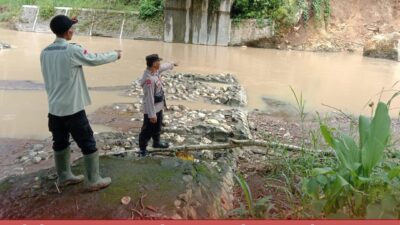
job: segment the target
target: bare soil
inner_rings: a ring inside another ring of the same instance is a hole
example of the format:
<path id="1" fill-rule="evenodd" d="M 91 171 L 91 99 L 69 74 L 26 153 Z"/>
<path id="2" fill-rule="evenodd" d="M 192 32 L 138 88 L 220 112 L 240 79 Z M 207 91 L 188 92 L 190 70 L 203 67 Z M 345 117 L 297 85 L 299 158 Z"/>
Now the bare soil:
<path id="1" fill-rule="evenodd" d="M 400 2 L 397 0 L 331 0 L 331 16 L 327 23 L 323 21 L 317 21 L 312 17 L 306 24 L 303 19 L 296 25 L 285 32 L 275 39 L 271 40 L 264 40 L 254 44 L 256 47 L 270 47 L 275 46 L 276 48 L 287 49 L 315 51 L 356 51 L 361 50 L 365 42 L 375 35 L 383 33 L 399 32 L 400 28 Z"/>

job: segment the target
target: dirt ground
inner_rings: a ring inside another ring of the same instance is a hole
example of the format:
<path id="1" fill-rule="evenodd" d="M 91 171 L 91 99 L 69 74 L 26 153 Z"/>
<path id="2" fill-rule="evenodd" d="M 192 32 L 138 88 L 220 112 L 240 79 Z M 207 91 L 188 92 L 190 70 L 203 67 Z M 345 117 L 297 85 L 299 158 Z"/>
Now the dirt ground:
<path id="1" fill-rule="evenodd" d="M 379 34 L 396 32 L 400 31 L 400 4 L 399 0 L 331 0 L 331 17 L 327 23 L 316 21 L 313 17 L 306 23 L 302 20 L 292 28 L 285 32 L 279 37 L 273 40 L 264 40 L 254 44 L 256 47 L 271 47 L 271 41 L 275 47 L 283 49 L 288 49 L 314 51 L 357 51 L 362 50 L 363 44 L 373 36 Z"/>
<path id="2" fill-rule="evenodd" d="M 284 164 L 284 158 L 279 153 L 270 155 L 264 154 L 265 150 L 255 147 L 248 147 L 241 150 L 242 155 L 237 157 L 237 172 L 244 175 L 255 201 L 265 197 L 269 198 L 269 202 L 273 206 L 265 216 L 268 218 L 284 218 L 295 219 L 304 218 L 301 212 L 301 177 L 294 175 L 289 179 L 295 182 L 289 183 L 283 172 L 286 168 Z M 268 115 L 268 113 L 260 111 L 253 111 L 249 113 L 248 119 L 254 140 L 255 139 L 278 141 L 282 143 L 300 146 L 304 144 L 308 148 L 326 149 L 323 139 L 320 134 L 319 129 L 319 122 L 312 115 L 308 115 L 303 123 L 296 117 L 279 117 Z M 45 160 L 35 164 L 24 164 L 19 162 L 18 159 L 31 149 L 33 145 L 40 144 L 44 145 L 45 151 L 51 153 L 51 139 L 41 141 L 35 140 L 1 139 L 0 154 L 0 173 L 2 177 L 14 174 L 30 173 L 42 169 L 53 167 L 53 159 Z M 101 108 L 96 113 L 89 115 L 91 122 L 116 128 L 120 132 L 128 132 L 132 135 L 137 134 L 141 125 L 141 120 L 132 120 L 132 117 L 137 117 L 138 112 L 134 112 L 134 108 L 123 108 L 129 104 L 113 104 L 115 105 Z M 332 113 L 324 119 L 330 126 L 338 128 L 346 132 L 350 132 L 351 128 L 350 123 L 350 118 L 340 114 Z M 234 207 L 238 208 L 245 203 L 243 192 L 239 185 L 234 186 Z M 392 129 L 394 133 L 394 140 L 400 139 L 400 121 L 397 119 L 392 119 Z M 79 158 L 80 154 L 79 149 L 73 145 L 73 158 Z M 284 157 L 298 157 L 298 153 L 294 152 Z M 312 132 L 316 137 L 317 141 L 313 142 L 311 136 Z M 393 149 L 399 148 L 399 143 L 397 141 Z M 304 137 L 307 142 L 303 143 Z M 117 111 L 115 107 L 119 107 Z"/>

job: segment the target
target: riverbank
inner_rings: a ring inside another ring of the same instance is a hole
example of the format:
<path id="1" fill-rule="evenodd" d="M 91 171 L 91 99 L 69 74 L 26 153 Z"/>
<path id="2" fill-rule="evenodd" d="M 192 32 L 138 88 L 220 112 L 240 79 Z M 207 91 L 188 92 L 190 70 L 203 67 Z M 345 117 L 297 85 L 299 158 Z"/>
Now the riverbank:
<path id="1" fill-rule="evenodd" d="M 155 218 L 180 219 L 217 219 L 251 217 L 250 213 L 240 206 L 246 202 L 239 184 L 234 182 L 235 178 L 234 174 L 242 174 L 249 187 L 254 201 L 260 204 L 257 218 L 300 219 L 309 218 L 309 209 L 304 198 L 301 183 L 313 168 L 320 166 L 334 166 L 335 160 L 331 151 L 325 144 L 319 129 L 319 121 L 315 114 L 307 114 L 302 120 L 299 114 L 286 104 L 268 101 L 276 106 L 273 114 L 257 110 L 248 112 L 243 108 L 229 106 L 230 101 L 214 101 L 225 94 L 216 89 L 215 96 L 202 95 L 202 88 L 221 84 L 229 86 L 219 86 L 220 90 L 229 90 L 232 85 L 240 88 L 232 89 L 231 96 L 241 96 L 241 87 L 233 75 L 218 75 L 208 76 L 185 73 L 166 74 L 165 80 L 169 99 L 179 98 L 184 90 L 193 89 L 194 84 L 199 90 L 199 94 L 189 98 L 178 104 L 170 103 L 165 113 L 166 125 L 163 129 L 162 138 L 171 143 L 171 148 L 165 150 L 149 149 L 153 155 L 150 159 L 142 159 L 137 156 L 137 142 L 142 120 L 139 101 L 141 93 L 134 81 L 123 93 L 131 98 L 130 103 L 115 103 L 98 109 L 89 115 L 90 122 L 94 125 L 99 125 L 112 128 L 112 132 L 101 132 L 95 134 L 100 154 L 104 156 L 102 165 L 104 175 L 112 176 L 115 180 L 112 186 L 98 193 L 81 195 L 80 186 L 58 189 L 54 184 L 55 178 L 50 138 L 44 140 L 0 139 L 4 143 L 0 160 L 9 164 L 0 164 L 0 177 L 3 181 L 0 185 L 0 191 L 5 197 L 0 202 L 0 218 L 6 219 L 17 218 L 50 218 L 132 219 Z M 353 116 L 333 112 L 322 115 L 323 121 L 333 128 L 352 134 L 356 132 L 357 123 Z M 218 105 L 217 109 L 190 109 L 190 101 L 209 101 Z M 67 206 L 50 215 L 46 213 L 45 207 L 56 199 L 60 202 L 68 202 Z M 82 171 L 79 149 L 74 142 L 71 147 L 75 171 Z M 400 139 L 400 121 L 392 120 L 393 140 Z M 148 179 L 139 179 L 143 174 L 134 173 L 124 174 L 128 167 L 135 171 L 152 171 Z M 120 203 L 120 199 L 127 195 L 136 201 L 143 202 L 138 205 L 133 202 L 126 205 Z M 395 151 L 390 151 L 385 154 L 393 161 L 397 163 L 399 156 Z M 31 214 L 20 214 L 24 207 L 35 208 Z M 160 193 L 164 200 L 160 202 L 152 192 Z M 100 207 L 92 208 L 86 202 L 95 202 Z M 390 149 L 398 149 L 396 140 Z M 170 187 L 172 180 L 174 184 L 174 192 Z M 206 190 L 214 190 L 211 195 Z M 175 84 L 176 79 L 180 85 Z"/>
<path id="2" fill-rule="evenodd" d="M 301 121 L 271 117 L 261 112 L 250 112 L 249 117 L 249 125 L 252 137 L 256 140 L 265 140 L 269 142 L 278 142 L 300 146 L 304 144 L 310 149 L 326 151 L 326 156 L 304 152 L 294 149 L 286 149 L 279 147 L 236 147 L 206 150 L 225 142 L 228 136 L 223 129 L 219 131 L 210 129 L 217 123 L 230 124 L 229 120 L 220 119 L 220 115 L 228 116 L 231 110 L 203 111 L 193 111 L 183 106 L 172 106 L 166 111 L 168 124 L 163 133 L 163 137 L 172 143 L 172 147 L 187 146 L 188 151 L 179 152 L 163 151 L 153 152 L 153 159 L 143 160 L 136 157 L 137 136 L 140 126 L 141 114 L 136 112 L 134 104 L 116 104 L 106 109 L 101 109 L 89 117 L 92 123 L 101 123 L 108 126 L 114 126 L 125 131 L 95 134 L 101 154 L 115 157 L 107 160 L 110 166 L 116 163 L 124 165 L 123 170 L 127 171 L 127 165 L 118 162 L 121 158 L 132 162 L 143 170 L 150 170 L 157 174 L 152 165 L 155 161 L 157 165 L 170 165 L 171 160 L 177 164 L 174 173 L 177 179 L 189 172 L 179 173 L 180 169 L 187 168 L 182 165 L 207 165 L 217 171 L 219 167 L 225 168 L 227 160 L 231 163 L 228 168 L 237 174 L 242 174 L 249 186 L 254 201 L 261 202 L 265 201 L 269 209 L 261 209 L 261 218 L 288 219 L 307 219 L 308 210 L 304 202 L 301 181 L 311 168 L 318 166 L 328 166 L 334 164 L 334 159 L 323 142 L 318 130 L 316 121 L 308 119 L 304 122 L 306 131 L 301 131 Z M 244 210 L 243 214 L 231 210 L 243 210 L 239 205 L 246 202 L 239 184 L 229 183 L 225 190 L 229 190 L 226 198 L 218 204 L 224 203 L 227 211 L 221 214 L 205 214 L 207 207 L 211 207 L 212 200 L 200 204 L 188 213 L 165 210 L 188 201 L 179 193 L 187 192 L 179 186 L 177 194 L 169 189 L 153 189 L 154 185 L 165 187 L 166 181 L 158 180 L 158 175 L 149 175 L 152 179 L 140 181 L 144 189 L 139 188 L 139 193 L 132 187 L 118 176 L 118 170 L 111 173 L 106 165 L 101 165 L 105 167 L 103 173 L 117 179 L 108 191 L 100 192 L 103 197 L 112 194 L 112 207 L 103 207 L 95 208 L 86 206 L 82 198 L 76 198 L 80 187 L 61 189 L 64 202 L 71 202 L 65 209 L 51 215 L 54 219 L 59 218 L 126 219 L 132 216 L 118 200 L 127 194 L 136 201 L 154 191 L 163 194 L 165 201 L 161 202 L 145 198 L 145 207 L 149 205 L 150 209 L 137 206 L 142 215 L 134 213 L 134 219 L 152 218 L 185 219 L 236 218 L 249 216 Z M 14 160 L 9 157 L 20 157 L 11 165 L 0 165 L 3 176 L 6 168 L 19 176 L 7 181 L 12 189 L 1 187 L 0 191 L 15 190 L 8 193 L 19 206 L 11 203 L 9 198 L 3 198 L 0 204 L 9 206 L 1 208 L 1 218 L 26 218 L 18 213 L 24 205 L 37 208 L 34 214 L 25 214 L 24 216 L 40 219 L 50 217 L 41 208 L 46 207 L 46 203 L 60 195 L 52 184 L 54 169 L 42 170 L 53 166 L 50 139 L 43 142 L 21 140 L 12 143 L 10 139 L 6 150 L 14 149 L 13 154 L 2 158 L 2 162 Z M 187 121 L 176 113 L 184 112 L 190 117 L 203 118 L 202 126 L 195 125 L 196 121 L 190 123 L 196 126 L 184 129 L 174 126 L 182 126 L 181 121 Z M 348 118 L 337 115 L 329 119 L 329 124 L 343 130 L 350 124 Z M 210 184 L 204 184 L 205 179 L 197 178 L 200 185 L 211 185 L 206 188 L 216 188 L 222 185 L 220 180 Z M 77 160 L 82 156 L 77 146 L 73 145 L 73 159 Z M 92 194 L 83 197 L 89 201 L 103 201 Z M 399 124 L 394 122 L 394 137 L 399 138 Z M 394 152 L 387 156 L 393 160 L 398 160 L 398 155 Z M 189 150 L 190 146 L 196 146 L 205 150 Z M 35 156 L 21 164 L 21 160 L 27 160 L 25 154 Z M 216 194 L 206 198 L 219 199 L 221 195 Z M 202 198 L 198 196 L 190 200 L 195 202 Z M 49 157 L 36 162 L 37 157 Z M 137 173 L 123 176 L 136 177 Z M 80 207 L 79 213 L 72 208 Z M 177 195 L 181 196 L 176 203 L 175 199 Z M 195 192 L 195 188 L 189 188 L 190 192 Z M 191 209 L 182 206 L 183 211 Z M 16 150 L 15 146 L 25 145 Z M 201 132 L 198 137 L 193 132 Z M 77 166 L 73 170 L 82 171 Z M 74 163 L 79 166 L 81 161 Z M 222 176 L 217 172 L 217 177 Z M 208 194 L 203 193 L 203 198 Z M 167 169 L 162 166 L 161 170 Z M 21 186 L 23 182 L 26 186 Z"/>

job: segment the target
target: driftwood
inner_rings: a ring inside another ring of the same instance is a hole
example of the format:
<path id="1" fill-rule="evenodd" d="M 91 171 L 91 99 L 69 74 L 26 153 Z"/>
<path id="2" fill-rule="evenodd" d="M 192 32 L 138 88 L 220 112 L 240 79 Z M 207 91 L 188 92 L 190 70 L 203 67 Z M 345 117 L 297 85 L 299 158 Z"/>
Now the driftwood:
<path id="1" fill-rule="evenodd" d="M 226 143 L 205 145 L 193 145 L 173 146 L 167 149 L 163 149 L 149 148 L 148 152 L 153 154 L 162 153 L 175 153 L 181 151 L 196 151 L 209 150 L 211 151 L 229 149 L 240 147 L 250 147 L 254 146 L 257 147 L 272 148 L 276 148 L 283 149 L 288 151 L 303 152 L 319 154 L 328 155 L 332 155 L 333 153 L 332 151 L 312 150 L 293 145 L 285 144 L 277 142 L 264 141 L 260 140 L 242 140 L 230 139 L 230 142 Z M 107 152 L 101 155 L 115 155 L 127 153 L 131 153 L 138 152 L 138 148 L 134 150 L 128 150 L 117 152 Z M 266 155 L 270 152 L 266 151 L 265 153 Z M 261 154 L 258 151 L 257 154 Z"/>

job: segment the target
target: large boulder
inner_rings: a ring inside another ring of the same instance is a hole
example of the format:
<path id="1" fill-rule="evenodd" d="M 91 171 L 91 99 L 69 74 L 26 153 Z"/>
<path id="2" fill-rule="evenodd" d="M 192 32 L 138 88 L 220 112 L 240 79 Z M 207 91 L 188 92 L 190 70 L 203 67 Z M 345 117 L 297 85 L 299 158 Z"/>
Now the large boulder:
<path id="1" fill-rule="evenodd" d="M 377 35 L 372 38 L 371 40 L 366 42 L 364 46 L 364 51 L 363 55 L 369 57 L 380 58 L 389 59 L 393 60 L 400 61 L 399 51 L 399 47 L 400 33 L 395 32 L 397 33 L 383 34 Z"/>

